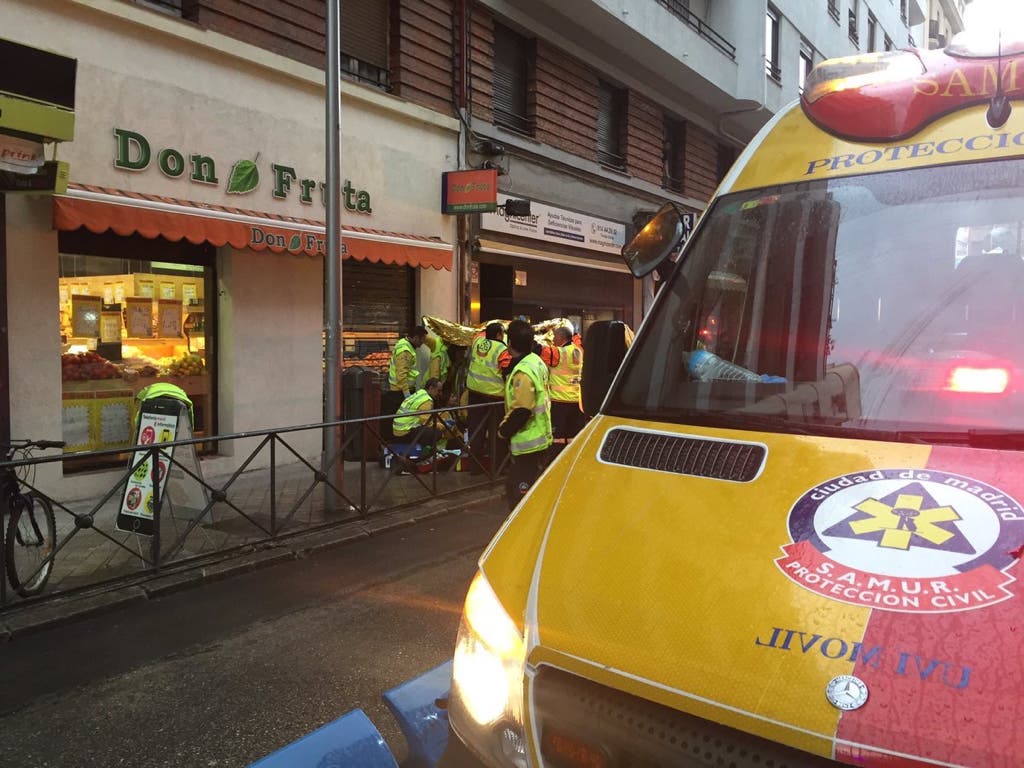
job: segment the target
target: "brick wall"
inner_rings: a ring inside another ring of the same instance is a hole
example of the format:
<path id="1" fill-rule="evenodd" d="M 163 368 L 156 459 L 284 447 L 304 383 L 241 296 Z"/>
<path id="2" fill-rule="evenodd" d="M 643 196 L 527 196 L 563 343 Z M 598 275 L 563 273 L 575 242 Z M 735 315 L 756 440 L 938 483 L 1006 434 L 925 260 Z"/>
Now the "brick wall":
<path id="1" fill-rule="evenodd" d="M 598 75 L 574 58 L 542 40 L 537 40 L 535 88 L 535 138 L 543 143 L 583 158 L 596 161 L 597 151 Z"/>
<path id="2" fill-rule="evenodd" d="M 452 24 L 452 0 L 390 0 L 389 49 L 389 75 L 392 93 L 400 97 L 447 114 L 451 114 L 453 33 Z M 198 0 L 197 23 L 201 26 L 320 69 L 324 69 L 326 53 L 326 3 L 322 0 Z"/>
<path id="3" fill-rule="evenodd" d="M 391 72 L 393 91 L 396 95 L 446 114 L 452 114 L 453 60 L 454 32 L 451 0 L 402 0 L 396 14 L 392 11 L 391 46 Z"/>
<path id="4" fill-rule="evenodd" d="M 265 0 L 257 3 L 250 0 L 200 0 L 196 11 L 198 24 L 203 27 L 246 42 L 264 49 L 321 69 L 324 65 L 326 45 L 324 36 L 326 8 L 324 0 Z"/>
<path id="5" fill-rule="evenodd" d="M 684 195 L 703 200 L 709 200 L 718 183 L 717 175 L 718 163 L 718 141 L 712 134 L 692 124 L 688 124 L 686 135 L 684 186 Z"/>
<path id="6" fill-rule="evenodd" d="M 471 113 L 476 117 L 486 122 L 493 122 L 493 68 L 494 46 L 494 24 L 493 17 L 474 6 L 471 13 L 470 36 L 470 101 Z"/>

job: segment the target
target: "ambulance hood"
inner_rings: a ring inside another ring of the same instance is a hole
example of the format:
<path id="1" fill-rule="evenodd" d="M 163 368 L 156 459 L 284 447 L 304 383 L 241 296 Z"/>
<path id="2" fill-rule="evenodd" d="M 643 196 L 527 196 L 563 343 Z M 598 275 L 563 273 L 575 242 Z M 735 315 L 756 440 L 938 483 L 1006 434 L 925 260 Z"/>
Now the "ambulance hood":
<path id="1" fill-rule="evenodd" d="M 669 426 L 599 417 L 541 482 L 483 559 L 483 571 L 511 613 L 522 609 L 534 668 L 548 664 L 699 716 L 845 762 L 880 764 L 864 757 L 882 753 L 949 765 L 1024 765 L 1024 731 L 1017 721 L 1024 708 L 1024 626 L 1017 561 L 1024 538 L 1024 453 Z M 867 701 L 846 712 L 825 696 L 830 680 L 854 675 L 866 689 Z M 533 574 L 522 562 L 535 554 Z"/>

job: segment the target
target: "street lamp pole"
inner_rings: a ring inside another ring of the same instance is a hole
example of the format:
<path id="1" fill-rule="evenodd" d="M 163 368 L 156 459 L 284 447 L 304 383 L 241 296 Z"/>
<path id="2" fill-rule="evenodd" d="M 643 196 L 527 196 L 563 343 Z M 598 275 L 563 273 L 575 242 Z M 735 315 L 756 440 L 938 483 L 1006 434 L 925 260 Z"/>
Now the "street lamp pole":
<path id="1" fill-rule="evenodd" d="M 341 397 L 340 377 L 341 357 L 341 306 L 342 276 L 341 272 L 340 167 L 340 57 L 341 0 L 327 0 L 326 5 L 326 161 L 326 188 L 327 192 L 326 229 L 326 249 L 324 265 L 324 300 L 325 328 L 323 421 L 327 423 L 339 420 Z M 338 479 L 343 475 L 340 469 L 343 458 L 340 454 L 341 438 L 340 428 L 324 429 L 321 466 L 326 475 L 333 460 L 339 462 Z M 334 495 L 328 493 L 328 509 L 333 509 Z"/>

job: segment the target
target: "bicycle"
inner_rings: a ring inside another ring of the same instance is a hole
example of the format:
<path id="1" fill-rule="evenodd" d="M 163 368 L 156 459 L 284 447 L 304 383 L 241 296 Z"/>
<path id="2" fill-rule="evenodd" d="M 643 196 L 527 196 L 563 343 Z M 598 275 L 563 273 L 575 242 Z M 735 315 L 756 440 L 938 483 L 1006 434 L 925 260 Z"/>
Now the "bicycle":
<path id="1" fill-rule="evenodd" d="M 11 586 L 22 598 L 37 595 L 44 589 L 53 568 L 53 554 L 56 544 L 56 525 L 52 505 L 48 499 L 30 489 L 31 481 L 25 483 L 30 469 L 27 465 L 19 468 L 7 467 L 0 469 L 0 512 L 8 517 L 5 543 L 6 575 Z M 0 455 L 4 462 L 30 457 L 33 449 L 63 448 L 66 442 L 43 440 L 20 440 L 0 445 Z M 29 490 L 23 490 L 23 484 L 29 486 Z M 19 469 L 26 470 L 19 476 Z"/>

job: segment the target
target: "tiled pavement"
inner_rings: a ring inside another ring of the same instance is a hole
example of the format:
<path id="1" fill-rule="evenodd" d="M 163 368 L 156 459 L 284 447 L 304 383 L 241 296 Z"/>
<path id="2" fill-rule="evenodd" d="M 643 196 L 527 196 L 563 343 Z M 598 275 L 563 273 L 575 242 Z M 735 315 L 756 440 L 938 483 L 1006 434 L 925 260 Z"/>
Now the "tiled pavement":
<path id="1" fill-rule="evenodd" d="M 165 507 L 161 514 L 161 565 L 172 569 L 184 560 L 249 549 L 262 542 L 285 539 L 305 531 L 328 530 L 351 523 L 372 527 L 395 520 L 394 510 L 411 509 L 439 494 L 444 496 L 440 504 L 457 504 L 460 496 L 472 496 L 470 489 L 493 488 L 494 482 L 486 476 L 448 470 L 414 475 L 384 469 L 376 463 L 344 462 L 343 498 L 318 480 L 310 467 L 295 461 L 277 467 L 272 480 L 269 467 L 244 473 L 231 481 L 230 477 L 206 478 L 207 485 L 225 494 L 197 524 L 178 509 Z M 114 529 L 121 493 L 115 493 L 113 499 L 97 508 L 99 499 L 58 503 L 55 507 L 58 532 L 58 549 L 46 594 L 52 595 L 147 572 L 146 558 L 152 560 L 152 539 Z M 81 519 L 91 515 L 92 527 L 76 526 L 76 515 Z M 9 611 L 21 602 L 8 591 Z"/>

